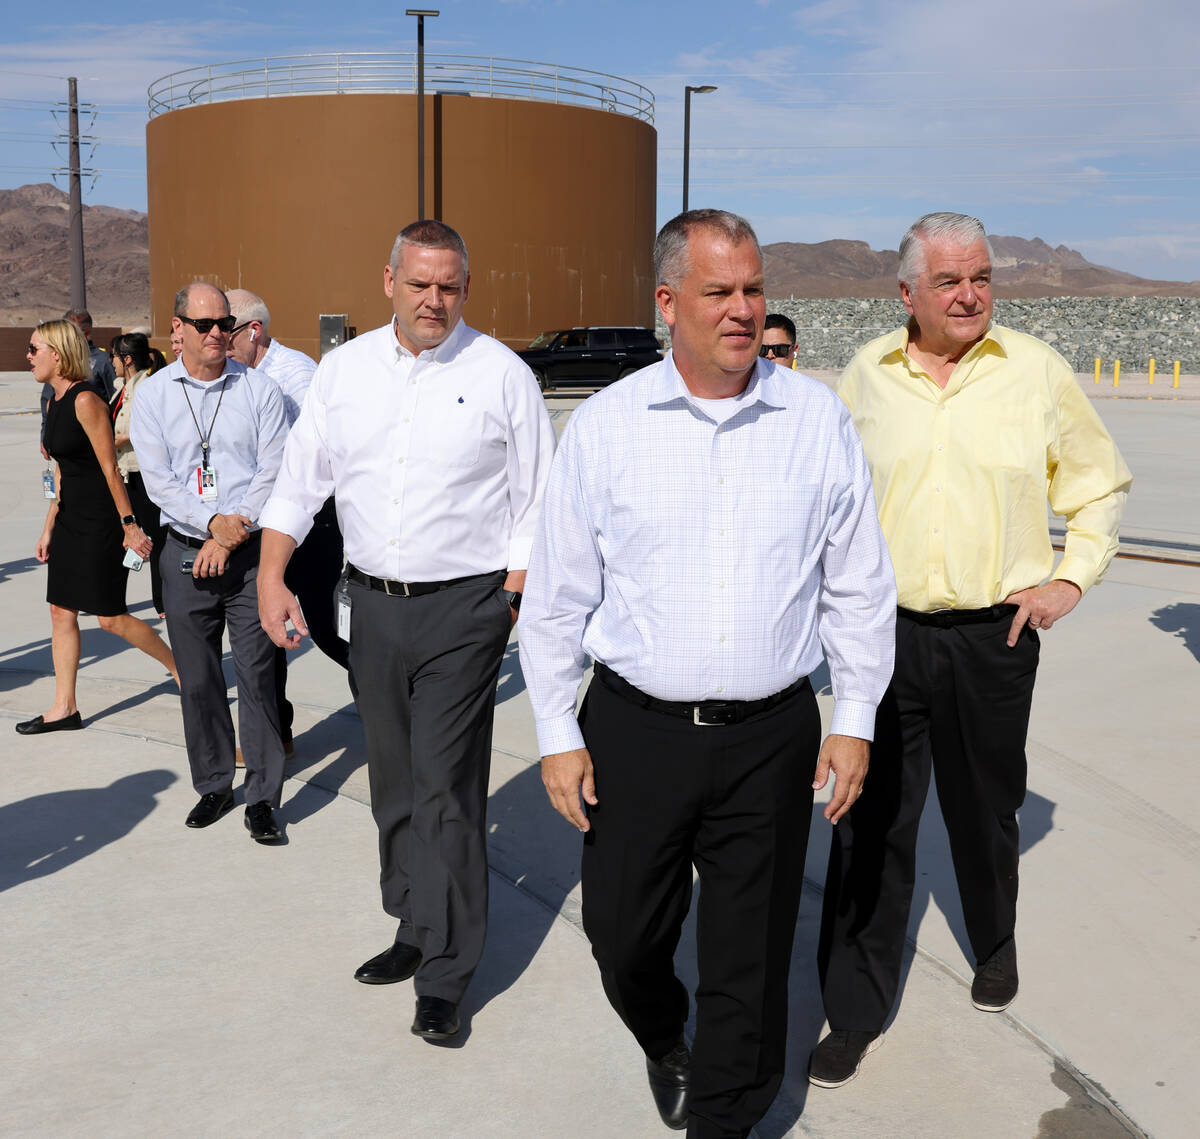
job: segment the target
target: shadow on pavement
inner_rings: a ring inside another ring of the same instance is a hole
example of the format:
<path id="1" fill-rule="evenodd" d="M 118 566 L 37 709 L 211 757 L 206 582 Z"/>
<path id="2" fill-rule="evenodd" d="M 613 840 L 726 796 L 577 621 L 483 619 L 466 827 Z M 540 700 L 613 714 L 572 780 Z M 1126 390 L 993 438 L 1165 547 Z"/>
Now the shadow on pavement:
<path id="1" fill-rule="evenodd" d="M 1181 639 L 1194 658 L 1200 661 L 1200 604 L 1185 602 L 1179 602 L 1158 609 L 1150 617 L 1151 623 L 1163 631 L 1174 634 Z"/>
<path id="2" fill-rule="evenodd" d="M 525 692 L 526 686 L 520 664 L 517 644 L 513 642 L 508 645 L 501 663 L 495 705 L 499 705 Z"/>
<path id="3" fill-rule="evenodd" d="M 43 565 L 34 557 L 30 557 L 15 559 L 0 564 L 0 585 L 12 578 L 24 573 L 41 567 Z"/>
<path id="4" fill-rule="evenodd" d="M 0 807 L 0 891 L 57 872 L 130 833 L 157 805 L 156 796 L 176 782 L 176 773 L 158 769 L 125 776 L 104 787 L 46 793 Z"/>

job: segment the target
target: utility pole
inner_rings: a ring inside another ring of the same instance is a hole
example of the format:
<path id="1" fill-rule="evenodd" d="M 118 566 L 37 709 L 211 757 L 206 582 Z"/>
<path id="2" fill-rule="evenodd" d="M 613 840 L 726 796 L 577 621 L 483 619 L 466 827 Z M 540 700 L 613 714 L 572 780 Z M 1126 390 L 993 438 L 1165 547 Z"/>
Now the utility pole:
<path id="1" fill-rule="evenodd" d="M 72 77 L 68 79 L 69 119 L 69 251 L 71 310 L 87 309 L 82 216 L 81 172 L 80 158 L 77 79 Z"/>

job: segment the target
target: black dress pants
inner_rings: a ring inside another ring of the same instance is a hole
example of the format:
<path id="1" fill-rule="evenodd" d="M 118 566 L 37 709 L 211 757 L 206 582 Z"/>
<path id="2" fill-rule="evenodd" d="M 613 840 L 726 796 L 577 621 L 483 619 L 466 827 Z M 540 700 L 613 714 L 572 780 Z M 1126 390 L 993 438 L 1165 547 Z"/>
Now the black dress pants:
<path id="1" fill-rule="evenodd" d="M 351 580 L 350 665 L 366 742 L 372 811 L 378 829 L 383 909 L 403 924 L 397 939 L 418 946 L 423 956 L 413 983 L 416 994 L 460 1002 L 482 954 L 486 931 L 488 888 L 485 824 L 495 693 L 500 665 L 511 629 L 510 611 L 502 590 L 506 572 L 499 572 L 420 597 L 390 596 Z"/>
<path id="2" fill-rule="evenodd" d="M 834 830 L 824 897 L 818 963 L 826 1014 L 832 1030 L 881 1032 L 895 1001 L 915 875 L 917 834 L 932 771 L 947 832 L 968 936 L 978 964 L 1015 933 L 1019 840 L 1017 816 L 1026 788 L 1025 743 L 1039 652 L 1038 634 L 1027 626 L 1011 650 L 1006 643 L 1014 606 L 989 621 L 943 627 L 918 623 L 900 613 L 894 676 L 879 709 L 870 767 L 862 795 Z"/>
<path id="3" fill-rule="evenodd" d="M 343 542 L 336 515 L 334 499 L 330 497 L 315 516 L 312 529 L 293 553 L 285 572 L 285 584 L 298 597 L 312 641 L 327 657 L 344 668 L 349 668 L 349 646 L 336 634 L 335 593 L 343 566 Z M 276 656 L 276 700 L 281 733 L 285 741 L 292 738 L 294 710 L 286 695 L 287 671 L 288 666 L 286 650 L 278 649 Z"/>
<path id="4" fill-rule="evenodd" d="M 599 680 L 591 682 L 579 721 L 595 768 L 597 806 L 590 808 L 582 859 L 583 919 L 608 999 L 648 1056 L 657 1060 L 679 1040 L 688 1014 L 688 994 L 673 970 L 673 957 L 691 898 L 693 865 L 701 881 L 697 921 L 698 989 L 688 1136 L 692 1139 L 723 1139 L 747 1135 L 776 1097 L 784 1068 L 790 958 L 801 888 L 813 796 L 811 785 L 819 746 L 820 722 L 812 687 L 806 684 L 783 702 L 738 724 L 703 726 L 631 703 Z"/>

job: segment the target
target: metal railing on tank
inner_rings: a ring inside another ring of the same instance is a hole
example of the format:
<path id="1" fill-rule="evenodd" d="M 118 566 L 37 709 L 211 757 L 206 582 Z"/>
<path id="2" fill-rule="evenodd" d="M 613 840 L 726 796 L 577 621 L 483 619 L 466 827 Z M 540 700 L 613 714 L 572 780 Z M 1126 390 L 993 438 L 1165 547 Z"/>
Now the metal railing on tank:
<path id="1" fill-rule="evenodd" d="M 417 85 L 417 57 L 415 53 L 337 53 L 270 57 L 188 68 L 157 79 L 148 89 L 149 117 L 196 105 L 240 99 L 322 94 L 415 93 Z M 654 120 L 654 93 L 638 83 L 600 72 L 527 61 L 474 56 L 425 54 L 425 88 L 428 93 L 529 100 L 589 107 L 633 117 L 652 124 Z"/>

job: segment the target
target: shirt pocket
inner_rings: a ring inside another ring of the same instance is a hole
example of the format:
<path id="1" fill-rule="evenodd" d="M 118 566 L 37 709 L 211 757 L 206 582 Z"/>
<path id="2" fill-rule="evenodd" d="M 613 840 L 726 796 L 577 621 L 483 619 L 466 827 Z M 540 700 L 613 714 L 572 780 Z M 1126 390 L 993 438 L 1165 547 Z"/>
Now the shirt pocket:
<path id="1" fill-rule="evenodd" d="M 441 467 L 468 468 L 478 464 L 486 423 L 486 414 L 456 406 L 440 417 L 437 423 L 414 424 L 418 431 L 414 444 L 413 453 L 417 458 Z"/>

